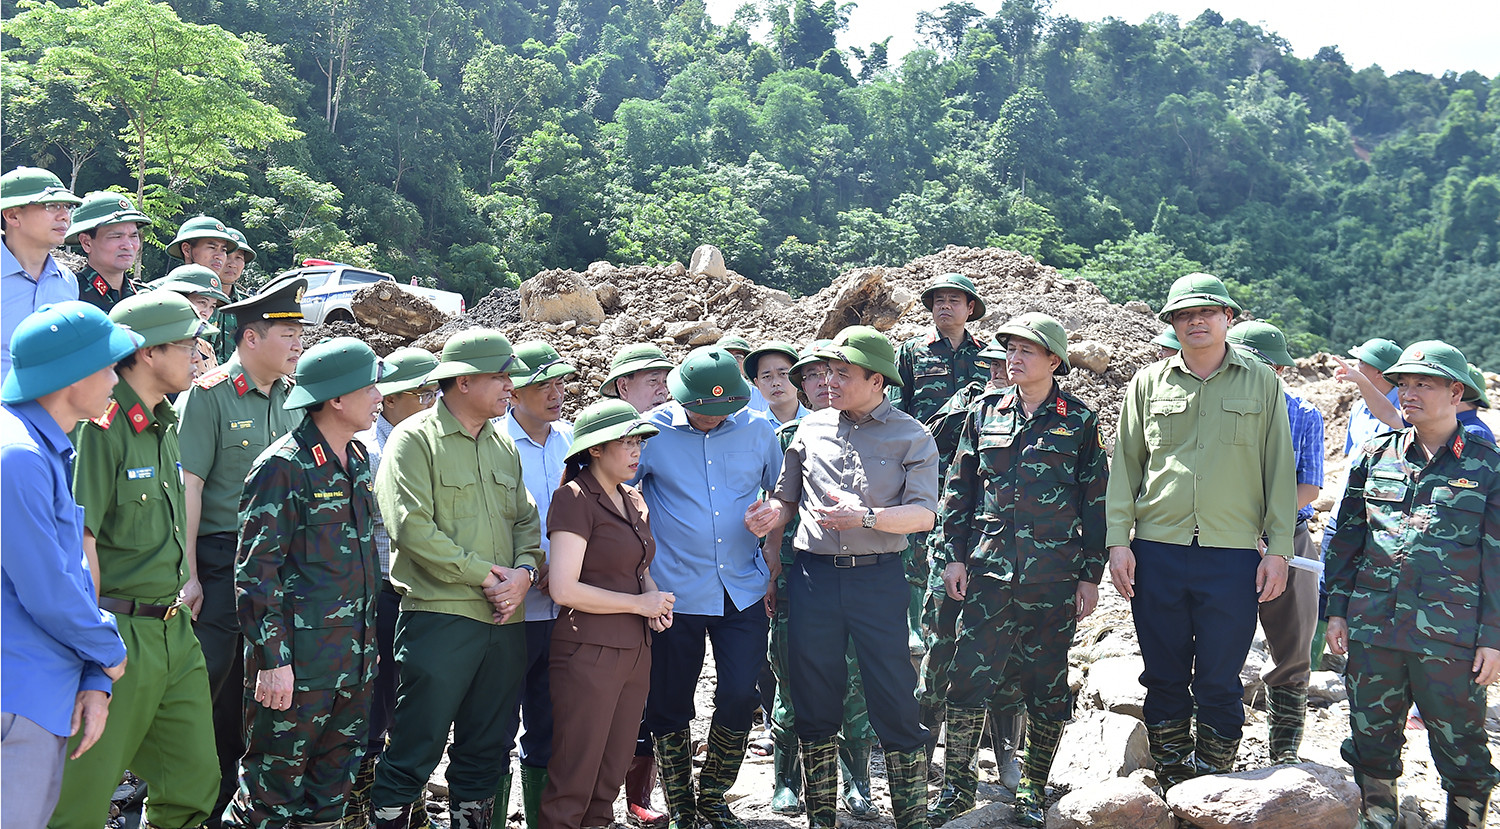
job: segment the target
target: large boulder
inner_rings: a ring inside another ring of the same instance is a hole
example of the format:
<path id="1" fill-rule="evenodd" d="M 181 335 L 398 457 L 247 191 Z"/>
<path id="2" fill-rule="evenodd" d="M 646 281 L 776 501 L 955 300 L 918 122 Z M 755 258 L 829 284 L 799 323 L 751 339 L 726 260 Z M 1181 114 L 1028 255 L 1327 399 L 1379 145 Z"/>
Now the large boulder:
<path id="1" fill-rule="evenodd" d="M 1176 829 L 1176 819 L 1166 802 L 1143 783 L 1133 778 L 1117 778 L 1074 790 L 1063 797 L 1049 810 L 1046 819 L 1046 829 Z"/>
<path id="2" fill-rule="evenodd" d="M 1069 364 L 1074 368 L 1085 369 L 1097 375 L 1103 375 L 1108 369 L 1112 355 L 1112 350 L 1106 345 L 1095 340 L 1085 340 L 1068 345 Z"/>
<path id="3" fill-rule="evenodd" d="M 908 309 L 918 302 L 918 296 L 886 279 L 886 269 L 882 267 L 855 270 L 838 290 L 815 334 L 815 338 L 832 338 L 842 329 L 851 325 L 868 325 L 884 331 L 896 323 Z"/>
<path id="4" fill-rule="evenodd" d="M 728 273 L 723 254 L 715 245 L 701 245 L 693 251 L 688 269 L 688 273 L 705 275 L 723 278 Z"/>
<path id="5" fill-rule="evenodd" d="M 1103 780 L 1125 776 L 1136 770 L 1150 765 L 1149 745 L 1144 724 L 1136 718 L 1107 711 L 1089 711 L 1065 728 L 1049 780 L 1054 784 L 1072 789 L 1079 789 Z"/>
<path id="6" fill-rule="evenodd" d="M 394 281 L 382 281 L 360 289 L 350 300 L 351 311 L 359 323 L 399 337 L 414 339 L 437 329 L 449 321 L 449 317 L 424 297 L 404 289 Z"/>
<path id="7" fill-rule="evenodd" d="M 1201 829 L 1305 829 L 1310 826 L 1320 829 L 1353 829 L 1358 819 L 1358 787 L 1338 770 L 1312 762 L 1228 774 L 1199 777 L 1174 786 L 1167 794 L 1167 801 L 1176 816 Z"/>
<path id="8" fill-rule="evenodd" d="M 522 283 L 520 291 L 520 304 L 523 321 L 560 324 L 571 320 L 581 324 L 597 325 L 605 319 L 604 311 L 594 291 L 579 272 L 564 270 L 547 270 Z"/>
<path id="9" fill-rule="evenodd" d="M 1101 709 L 1142 719 L 1145 690 L 1138 680 L 1144 669 L 1143 660 L 1138 656 L 1118 656 L 1099 660 L 1090 665 L 1085 691 L 1085 699 L 1092 699 Z"/>

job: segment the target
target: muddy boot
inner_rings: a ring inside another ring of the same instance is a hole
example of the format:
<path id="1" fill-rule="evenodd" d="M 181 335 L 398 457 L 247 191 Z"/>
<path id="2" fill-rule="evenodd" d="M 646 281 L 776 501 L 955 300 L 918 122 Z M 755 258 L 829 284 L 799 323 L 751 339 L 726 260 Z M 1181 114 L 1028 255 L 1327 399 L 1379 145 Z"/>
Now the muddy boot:
<path id="1" fill-rule="evenodd" d="M 1149 748 L 1159 782 L 1164 792 L 1177 784 L 1197 776 L 1193 760 L 1194 743 L 1192 733 L 1192 719 L 1185 719 L 1147 725 Z"/>
<path id="2" fill-rule="evenodd" d="M 1489 796 L 1486 794 L 1479 797 L 1470 797 L 1449 795 L 1447 806 L 1447 816 L 1446 825 L 1447 829 L 1485 829 L 1489 802 Z"/>
<path id="3" fill-rule="evenodd" d="M 1199 722 L 1197 726 L 1195 758 L 1195 763 L 1201 775 L 1231 773 L 1234 769 L 1234 765 L 1240 743 L 1240 738 L 1228 738 L 1221 735 L 1210 726 Z"/>
<path id="4" fill-rule="evenodd" d="M 655 747 L 658 767 L 668 811 L 668 829 L 696 829 L 698 814 L 692 779 L 692 743 L 690 731 L 686 730 L 655 737 Z"/>
<path id="5" fill-rule="evenodd" d="M 895 829 L 927 829 L 927 794 L 926 773 L 927 759 L 922 748 L 909 752 L 886 752 L 885 756 Z"/>
<path id="6" fill-rule="evenodd" d="M 1357 829 L 1395 829 L 1400 824 L 1397 780 L 1367 777 L 1356 771 L 1354 775 L 1356 783 L 1360 790 L 1360 818 Z M 1449 815 L 1452 819 L 1452 803 L 1450 799 Z"/>
<path id="7" fill-rule="evenodd" d="M 668 814 L 656 811 L 652 806 L 652 794 L 655 787 L 657 775 L 656 761 L 654 756 L 634 756 L 627 770 L 624 787 L 627 801 L 627 819 L 630 824 L 641 829 L 664 829 L 668 822 Z"/>
<path id="8" fill-rule="evenodd" d="M 1013 714 L 990 712 L 989 727 L 992 746 L 996 756 L 998 773 L 1001 785 L 1012 793 L 1016 792 L 1022 776 L 1019 754 L 1026 729 L 1027 717 L 1024 708 L 1017 713 Z"/>
<path id="9" fill-rule="evenodd" d="M 491 829 L 493 812 L 496 800 L 493 796 L 479 800 L 455 801 L 450 802 L 450 829 Z"/>
<path id="10" fill-rule="evenodd" d="M 1269 687 L 1268 696 L 1269 746 L 1271 763 L 1276 764 L 1296 764 L 1301 762 L 1298 753 L 1303 734 L 1307 703 L 1307 684 Z"/>
<path id="11" fill-rule="evenodd" d="M 375 766 L 378 760 L 378 755 L 367 753 L 361 760 L 352 786 L 346 801 L 341 825 L 342 829 L 368 829 L 372 822 L 372 810 L 369 796 L 374 780 Z"/>
<path id="12" fill-rule="evenodd" d="M 803 790 L 809 829 L 837 829 L 838 751 L 835 738 L 829 737 L 814 742 L 798 741 L 804 782 Z"/>
<path id="13" fill-rule="evenodd" d="M 1026 744 L 1022 774 L 1014 802 L 1014 819 L 1019 825 L 1027 827 L 1043 827 L 1045 823 L 1045 791 L 1048 777 L 1063 733 L 1064 723 L 1055 721 L 1033 718 L 1028 721 L 1026 727 Z"/>
<path id="14" fill-rule="evenodd" d="M 1325 618 L 1318 622 L 1311 644 L 1310 653 L 1311 660 L 1310 665 L 1310 671 L 1320 671 L 1326 646 L 1326 638 L 1327 622 Z"/>
<path id="15" fill-rule="evenodd" d="M 930 762 L 935 756 L 944 719 L 945 707 L 941 704 L 934 705 L 922 704 L 920 708 L 921 723 L 928 729 L 928 738 L 925 748 L 925 756 Z M 930 783 L 937 784 L 942 784 L 942 767 L 934 763 L 927 770 L 927 778 Z"/>
<path id="16" fill-rule="evenodd" d="M 784 815 L 797 815 L 802 813 L 803 808 L 799 798 L 802 790 L 802 779 L 799 749 L 796 743 L 788 739 L 778 739 L 773 742 L 773 751 L 774 785 L 772 803 L 772 813 Z"/>
<path id="17" fill-rule="evenodd" d="M 870 776 L 871 745 L 863 740 L 846 741 L 840 739 L 838 751 L 839 764 L 842 777 L 841 799 L 846 809 L 853 817 L 863 820 L 875 819 L 879 814 L 879 810 L 871 801 Z"/>
<path id="18" fill-rule="evenodd" d="M 943 769 L 943 784 L 938 801 L 927 810 L 926 821 L 929 826 L 937 827 L 974 808 L 977 785 L 977 771 L 974 761 L 985 720 L 985 710 L 981 708 L 962 708 L 950 706 L 947 711 L 947 728 Z"/>
<path id="19" fill-rule="evenodd" d="M 523 808 L 527 829 L 539 829 L 539 810 L 541 798 L 549 780 L 547 768 L 530 766 L 523 763 L 520 765 L 522 781 Z M 507 820 L 504 812 L 499 812 L 502 821 Z"/>
<path id="20" fill-rule="evenodd" d="M 374 829 L 412 829 L 413 822 L 412 817 L 413 805 L 409 804 L 402 806 L 388 807 L 373 809 Z"/>
<path id="21" fill-rule="evenodd" d="M 708 736 L 708 748 L 704 766 L 699 776 L 698 813 L 714 829 L 745 829 L 744 823 L 733 815 L 724 796 L 736 780 L 747 749 L 749 731 L 733 731 L 718 725 L 711 725 Z"/>

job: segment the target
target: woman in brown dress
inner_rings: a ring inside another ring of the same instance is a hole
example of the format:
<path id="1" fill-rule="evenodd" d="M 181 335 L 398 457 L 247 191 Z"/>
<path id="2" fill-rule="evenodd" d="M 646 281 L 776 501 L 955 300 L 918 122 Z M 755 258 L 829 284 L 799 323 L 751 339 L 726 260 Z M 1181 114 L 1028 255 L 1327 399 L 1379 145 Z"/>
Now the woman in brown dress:
<path id="1" fill-rule="evenodd" d="M 614 804 L 632 756 L 649 686 L 651 655 L 649 631 L 662 631 L 672 623 L 673 594 L 659 591 L 648 570 L 655 547 L 650 531 L 646 505 L 638 491 L 624 483 L 634 477 L 643 441 L 659 430 L 640 419 L 632 405 L 611 398 L 589 406 L 578 417 L 561 487 L 554 493 L 547 524 L 551 546 L 548 590 L 563 610 L 554 627 L 549 664 L 554 711 L 553 753 L 539 817 L 542 829 L 575 829 L 611 826 Z"/>

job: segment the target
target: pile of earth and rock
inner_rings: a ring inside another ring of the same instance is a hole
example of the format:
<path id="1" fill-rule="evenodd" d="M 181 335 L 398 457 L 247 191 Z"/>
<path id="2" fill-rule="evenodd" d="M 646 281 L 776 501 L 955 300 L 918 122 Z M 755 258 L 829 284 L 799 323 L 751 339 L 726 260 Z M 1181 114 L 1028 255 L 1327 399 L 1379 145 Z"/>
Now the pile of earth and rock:
<path id="1" fill-rule="evenodd" d="M 633 342 L 653 342 L 678 361 L 691 349 L 735 333 L 756 344 L 780 339 L 801 345 L 857 322 L 884 330 L 896 344 L 927 330 L 931 317 L 919 301 L 923 284 L 940 273 L 959 272 L 972 278 L 989 311 L 969 327 L 984 336 L 1016 314 L 1037 310 L 1056 316 L 1068 330 L 1072 372 L 1061 382 L 1097 410 L 1110 444 L 1124 389 L 1133 373 L 1153 360 L 1160 323 L 1144 303 L 1111 304 L 1090 282 L 1065 278 L 1054 269 L 1015 251 L 951 247 L 901 266 L 856 268 L 816 294 L 797 299 L 728 270 L 718 250 L 705 245 L 688 264 L 617 266 L 597 261 L 584 271 L 546 270 L 516 289 L 498 288 L 460 317 L 450 319 L 422 301 L 401 303 L 401 334 L 390 331 L 395 314 L 367 288 L 352 303 L 357 321 L 308 328 L 307 343 L 335 334 L 362 337 L 382 354 L 411 342 L 437 352 L 453 333 L 475 326 L 496 327 L 514 342 L 543 338 L 580 370 L 568 384 L 567 417 L 593 400 L 615 350 Z M 1048 827 L 1230 827 L 1347 829 L 1356 823 L 1358 796 L 1338 749 L 1349 725 L 1339 657 L 1327 656 L 1312 680 L 1302 765 L 1267 769 L 1265 695 L 1258 673 L 1269 657 L 1259 636 L 1244 669 L 1248 722 L 1234 774 L 1202 778 L 1174 788 L 1164 800 L 1152 774 L 1141 710 L 1141 660 L 1127 603 L 1105 577 L 1099 609 L 1080 625 L 1071 655 L 1070 681 L 1078 701 L 1052 775 Z M 1285 375 L 1291 389 L 1317 406 L 1326 419 L 1326 484 L 1313 527 L 1320 533 L 1344 467 L 1342 451 L 1349 410 L 1358 395 L 1354 385 L 1333 380 L 1335 357 L 1318 353 Z M 1442 826 L 1444 798 L 1423 732 L 1408 732 L 1402 790 L 1404 829 Z M 801 826 L 806 817 L 789 818 L 771 813 L 772 761 L 751 755 L 731 793 L 737 813 L 753 827 Z M 981 751 L 980 808 L 949 824 L 964 829 L 1010 825 L 1009 794 L 999 784 L 992 753 Z M 710 666 L 699 683 L 694 736 L 705 735 L 712 707 L 713 671 Z M 876 800 L 888 804 L 879 751 L 874 760 Z M 1487 723 L 1494 745 L 1500 741 L 1500 705 L 1491 705 Z M 429 790 L 439 802 L 445 794 L 440 766 Z M 1487 376 L 1492 396 L 1500 400 L 1500 376 Z M 892 826 L 887 807 L 883 817 L 868 824 Z M 521 821 L 518 793 L 510 822 Z M 625 822 L 623 797 L 616 806 L 620 824 Z"/>

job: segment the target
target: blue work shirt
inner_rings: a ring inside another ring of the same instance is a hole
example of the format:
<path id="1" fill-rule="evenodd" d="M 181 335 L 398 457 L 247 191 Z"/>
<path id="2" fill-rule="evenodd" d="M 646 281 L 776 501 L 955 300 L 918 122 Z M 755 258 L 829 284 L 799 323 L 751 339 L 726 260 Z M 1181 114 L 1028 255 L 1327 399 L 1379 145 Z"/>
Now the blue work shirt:
<path id="1" fill-rule="evenodd" d="M 1489 427 L 1480 417 L 1477 410 L 1465 410 L 1458 413 L 1457 418 L 1461 428 L 1470 433 L 1482 436 L 1491 442 L 1495 442 L 1493 431 Z"/>
<path id="2" fill-rule="evenodd" d="M 22 267 L 6 245 L 0 243 L 0 383 L 8 375 L 11 364 L 10 344 L 12 336 L 20 321 L 44 305 L 69 300 L 79 300 L 77 280 L 74 274 L 48 254 L 39 279 L 34 279 Z"/>
<path id="3" fill-rule="evenodd" d="M 756 412 L 756 414 L 768 420 L 772 425 L 774 429 L 778 429 L 784 424 L 775 416 L 774 411 L 768 408 L 763 411 Z M 797 411 L 791 420 L 798 420 L 810 414 L 811 410 L 799 402 Z"/>
<path id="4" fill-rule="evenodd" d="M 770 420 L 744 408 L 706 434 L 690 425 L 685 408 L 673 401 L 648 412 L 643 418 L 661 430 L 649 439 L 642 451 L 636 480 L 650 510 L 651 529 L 657 545 L 650 571 L 661 590 L 675 593 L 674 613 L 714 616 L 724 615 L 726 593 L 738 611 L 764 598 L 770 578 L 760 550 L 761 541 L 744 526 L 744 514 L 763 492 L 773 490 L 781 468 L 782 454 Z"/>
<path id="5" fill-rule="evenodd" d="M 514 443 L 520 455 L 524 485 L 536 503 L 540 518 L 541 547 L 545 560 L 550 561 L 550 540 L 547 533 L 547 517 L 554 492 L 559 487 L 565 464 L 565 460 L 573 439 L 573 426 L 565 420 L 553 421 L 544 445 L 536 443 L 513 417 L 513 407 L 501 419 L 503 427 Z M 559 611 L 558 605 L 548 596 L 532 586 L 525 597 L 525 621 L 545 621 L 557 618 Z"/>
<path id="6" fill-rule="evenodd" d="M 1375 436 L 1393 430 L 1390 426 L 1376 418 L 1370 411 L 1363 398 L 1355 401 L 1351 410 L 1344 452 L 1346 456 L 1352 454 L 1353 449 L 1363 445 Z M 1398 401 L 1399 391 L 1394 387 L 1384 395 L 1390 403 L 1395 406 L 1399 415 L 1400 406 Z"/>
<path id="7" fill-rule="evenodd" d="M 83 690 L 111 691 L 112 684 L 100 667 L 118 665 L 127 655 L 112 614 L 98 608 L 83 549 L 84 512 L 71 493 L 71 475 L 74 451 L 66 433 L 38 402 L 29 401 L 0 409 L 0 544 L 5 552 L 0 561 L 0 623 L 5 634 L 0 642 L 0 711 L 28 718 L 55 735 L 68 736 L 77 693 Z"/>
<path id="8" fill-rule="evenodd" d="M 1307 484 L 1319 487 L 1323 487 L 1324 443 L 1324 422 L 1321 414 L 1317 409 L 1300 398 L 1284 391 L 1289 417 L 1296 468 L 1296 478 L 1299 485 Z M 1315 512 L 1310 504 L 1300 508 L 1297 514 L 1299 520 L 1311 518 Z"/>

